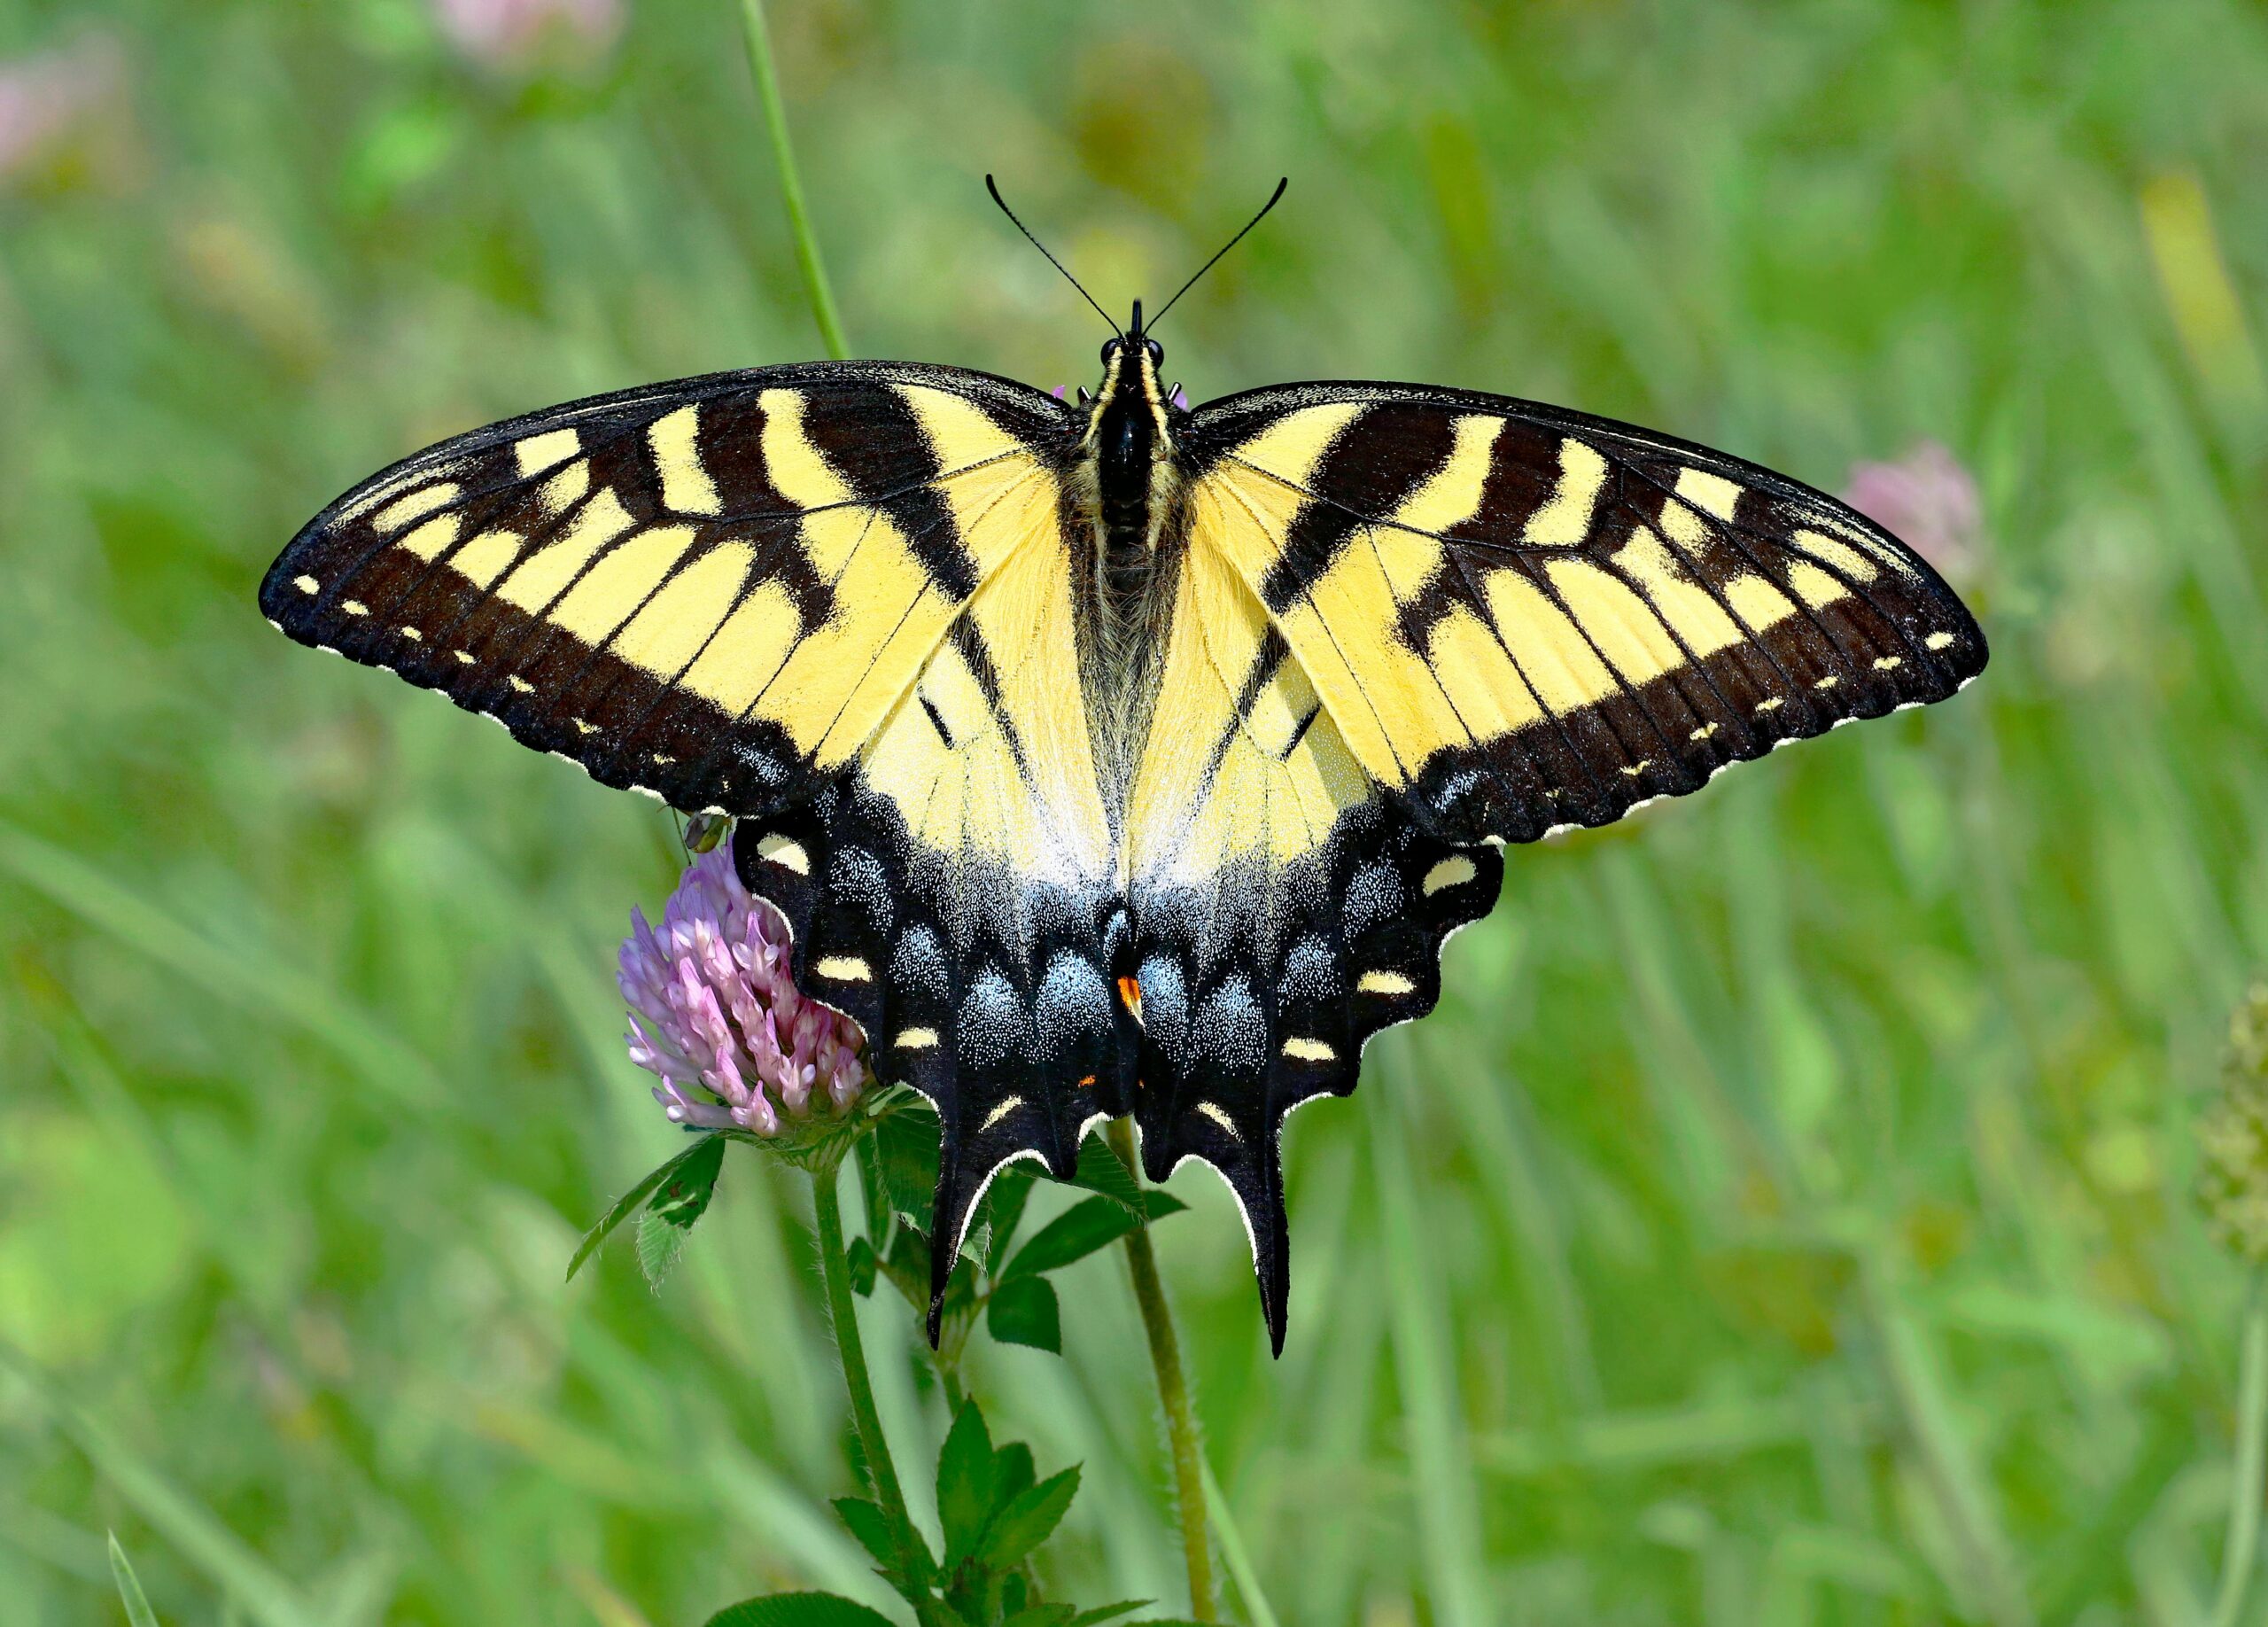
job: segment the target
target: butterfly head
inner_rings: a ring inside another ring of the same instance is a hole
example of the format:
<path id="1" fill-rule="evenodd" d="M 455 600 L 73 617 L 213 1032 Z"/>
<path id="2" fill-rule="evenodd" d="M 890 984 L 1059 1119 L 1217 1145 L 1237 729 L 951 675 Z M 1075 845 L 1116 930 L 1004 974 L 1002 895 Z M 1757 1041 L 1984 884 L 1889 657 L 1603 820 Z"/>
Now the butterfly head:
<path id="1" fill-rule="evenodd" d="M 1161 345 L 1144 331 L 1142 303 L 1135 300 L 1130 323 L 1121 334 L 1105 342 L 1101 349 L 1102 382 L 1094 400 L 1099 409 L 1115 401 L 1147 408 L 1162 422 L 1169 398 L 1161 385 L 1160 373 L 1164 354 Z"/>

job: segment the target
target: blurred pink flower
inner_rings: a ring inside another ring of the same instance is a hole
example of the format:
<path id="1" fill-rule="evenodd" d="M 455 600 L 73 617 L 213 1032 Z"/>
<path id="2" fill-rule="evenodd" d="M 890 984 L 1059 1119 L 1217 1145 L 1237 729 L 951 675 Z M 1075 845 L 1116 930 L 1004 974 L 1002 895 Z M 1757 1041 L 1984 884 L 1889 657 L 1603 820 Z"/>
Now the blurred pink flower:
<path id="1" fill-rule="evenodd" d="M 84 150 L 96 157 L 117 152 L 123 126 L 126 77 L 123 54 L 114 39 L 92 35 L 75 43 L 0 63 L 0 184 L 27 177 L 38 170 L 67 165 L 74 152 Z"/>
<path id="2" fill-rule="evenodd" d="M 859 1097 L 867 1081 L 858 1028 L 850 1018 L 799 993 L 791 979 L 788 925 L 776 907 L 750 894 L 739 880 L 727 844 L 694 860 L 668 901 L 658 930 L 633 909 L 633 930 L 618 954 L 618 985 L 631 1009 L 627 1042 L 630 1059 L 664 1081 L 652 1093 L 674 1124 L 709 1128 L 738 1128 L 767 1137 L 781 1133 L 784 1122 L 840 1115 Z"/>
<path id="3" fill-rule="evenodd" d="M 1890 463 L 1862 463 L 1853 466 L 1842 495 L 1845 502 L 1907 543 L 1956 588 L 1973 580 L 1981 563 L 1982 502 L 1974 477 L 1948 448 L 1932 439 L 1917 443 L 1899 460 Z"/>
<path id="4" fill-rule="evenodd" d="M 622 0 L 431 0 L 440 28 L 458 49 L 470 58 L 493 67 L 512 67 L 524 63 L 554 36 L 563 37 L 571 47 L 595 51 L 610 43 L 621 23 Z"/>

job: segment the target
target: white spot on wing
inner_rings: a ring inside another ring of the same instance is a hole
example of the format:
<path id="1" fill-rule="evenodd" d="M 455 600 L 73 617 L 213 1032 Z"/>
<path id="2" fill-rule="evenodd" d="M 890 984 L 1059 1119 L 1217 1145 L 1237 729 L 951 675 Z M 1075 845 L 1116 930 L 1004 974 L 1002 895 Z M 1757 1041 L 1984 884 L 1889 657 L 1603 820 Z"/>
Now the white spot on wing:
<path id="1" fill-rule="evenodd" d="M 1392 996 L 1403 996 L 1415 993 L 1417 985 L 1402 972 L 1373 970 L 1363 974 L 1356 984 L 1357 993 Z"/>
<path id="2" fill-rule="evenodd" d="M 980 1126 L 980 1133 L 995 1126 L 1023 1104 L 1023 1097 L 1018 1095 L 1008 1097 L 997 1105 L 988 1115 Z"/>
<path id="3" fill-rule="evenodd" d="M 1216 1124 L 1234 1140 L 1241 1141 L 1241 1136 L 1230 1115 L 1220 1106 L 1213 1102 L 1206 1101 L 1196 1103 L 1196 1111 Z"/>
<path id="4" fill-rule="evenodd" d="M 1285 1056 L 1297 1060 L 1319 1063 L 1327 1063 L 1337 1060 L 1337 1053 L 1332 1046 L 1319 1039 L 1304 1037 L 1291 1037 L 1283 1041 L 1282 1051 Z"/>
<path id="5" fill-rule="evenodd" d="M 913 1027 L 900 1031 L 894 1042 L 897 1048 L 907 1050 L 917 1050 L 936 1047 L 941 1041 L 936 1031 L 928 1027 Z"/>
<path id="6" fill-rule="evenodd" d="M 847 956 L 834 956 L 820 959 L 814 969 L 819 976 L 839 981 L 850 982 L 866 982 L 871 980 L 871 969 L 865 959 Z"/>

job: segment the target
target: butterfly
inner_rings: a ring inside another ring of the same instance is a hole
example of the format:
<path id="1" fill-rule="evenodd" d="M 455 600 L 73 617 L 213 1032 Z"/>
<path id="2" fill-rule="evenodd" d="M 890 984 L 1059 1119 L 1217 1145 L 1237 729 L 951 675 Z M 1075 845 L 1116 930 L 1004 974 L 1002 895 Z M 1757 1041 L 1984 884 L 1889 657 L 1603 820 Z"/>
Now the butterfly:
<path id="1" fill-rule="evenodd" d="M 392 672 L 501 722 L 517 740 L 686 812 L 731 818 L 739 873 L 792 924 L 796 984 L 861 1024 L 875 1075 L 928 1097 L 943 1125 L 931 1318 L 984 1187 L 1012 1159 L 1036 1158 L 1065 1179 L 1094 1124 L 1132 1113 L 1153 1180 L 1195 1157 L 1223 1176 L 1244 1213 L 1272 1347 L 1282 1350 L 1290 1268 L 1279 1133 L 1293 1108 L 1355 1089 L 1365 1040 L 1435 1006 L 1445 938 L 1493 907 L 1507 846 L 1606 823 L 1794 739 L 1950 696 L 1984 668 L 1986 641 L 1959 599 L 1915 552 L 1838 501 L 1743 460 L 1625 424 L 1488 393 L 1395 383 L 1293 383 L 1186 407 L 1139 306 L 1102 348 L 1100 385 L 1075 401 L 980 371 L 879 361 L 762 366 L 598 396 L 458 435 L 367 479 L 318 514 L 284 550 L 260 590 L 264 614 L 290 637 Z"/>

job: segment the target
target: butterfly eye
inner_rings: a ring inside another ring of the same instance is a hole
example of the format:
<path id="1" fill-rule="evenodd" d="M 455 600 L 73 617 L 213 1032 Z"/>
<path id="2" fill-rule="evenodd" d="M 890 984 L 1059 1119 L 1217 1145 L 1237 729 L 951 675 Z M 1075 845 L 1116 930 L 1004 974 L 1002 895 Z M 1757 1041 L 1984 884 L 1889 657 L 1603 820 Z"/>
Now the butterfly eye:
<path id="1" fill-rule="evenodd" d="M 1162 361 L 1162 346 L 1153 339 L 1146 339 L 1145 344 L 1151 362 L 1154 364 Z"/>
<path id="2" fill-rule="evenodd" d="M 1119 345 L 1119 340 L 1114 339 L 1107 342 L 1101 346 L 1100 359 L 1105 367 L 1109 364 Z"/>

